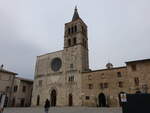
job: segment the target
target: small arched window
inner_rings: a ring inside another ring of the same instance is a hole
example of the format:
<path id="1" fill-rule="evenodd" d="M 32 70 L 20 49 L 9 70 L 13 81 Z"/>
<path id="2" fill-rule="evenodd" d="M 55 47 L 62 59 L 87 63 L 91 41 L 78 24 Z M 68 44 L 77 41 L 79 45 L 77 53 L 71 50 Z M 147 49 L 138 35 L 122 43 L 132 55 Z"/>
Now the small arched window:
<path id="1" fill-rule="evenodd" d="M 86 41 L 86 39 L 84 43 L 85 49 L 87 44 Z"/>
<path id="2" fill-rule="evenodd" d="M 77 32 L 77 26 L 75 24 L 74 30 L 75 28 L 75 32 Z"/>
<path id="3" fill-rule="evenodd" d="M 82 41 L 84 47 L 84 38 Z"/>
<path id="4" fill-rule="evenodd" d="M 76 45 L 77 41 L 76 40 L 76 36 L 73 40 L 74 45 Z"/>
<path id="5" fill-rule="evenodd" d="M 71 29 L 71 33 L 75 32 L 74 31 L 73 26 Z"/>
<path id="6" fill-rule="evenodd" d="M 68 46 L 71 46 L 71 39 L 68 39 Z"/>
<path id="7" fill-rule="evenodd" d="M 70 27 L 68 30 L 68 34 L 70 34 Z"/>

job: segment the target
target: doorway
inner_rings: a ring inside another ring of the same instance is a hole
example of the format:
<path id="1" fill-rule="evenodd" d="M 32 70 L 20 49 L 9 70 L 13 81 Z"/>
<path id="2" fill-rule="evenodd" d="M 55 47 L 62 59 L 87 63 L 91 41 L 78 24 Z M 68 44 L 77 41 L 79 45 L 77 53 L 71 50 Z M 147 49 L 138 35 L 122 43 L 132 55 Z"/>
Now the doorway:
<path id="1" fill-rule="evenodd" d="M 38 94 L 37 99 L 37 106 L 39 106 L 40 102 L 40 96 Z"/>
<path id="2" fill-rule="evenodd" d="M 104 94 L 105 93 L 100 93 L 98 97 L 99 105 L 99 107 L 106 107 L 106 98 Z"/>
<path id="3" fill-rule="evenodd" d="M 25 99 L 23 98 L 22 98 L 20 103 L 20 107 L 24 107 L 25 103 Z"/>
<path id="4" fill-rule="evenodd" d="M 51 93 L 51 106 L 56 106 L 57 95 L 56 90 L 52 90 Z"/>

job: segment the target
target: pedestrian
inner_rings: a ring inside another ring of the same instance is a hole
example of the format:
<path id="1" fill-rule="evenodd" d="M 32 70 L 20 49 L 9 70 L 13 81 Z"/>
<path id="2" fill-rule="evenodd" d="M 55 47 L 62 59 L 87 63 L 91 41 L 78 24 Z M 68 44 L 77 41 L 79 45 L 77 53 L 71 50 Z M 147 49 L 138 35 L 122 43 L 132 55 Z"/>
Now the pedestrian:
<path id="1" fill-rule="evenodd" d="M 0 113 L 3 113 L 4 108 L 1 108 L 0 106 Z"/>
<path id="2" fill-rule="evenodd" d="M 0 101 L 0 113 L 3 113 L 4 109 L 4 106 L 6 95 L 3 94 Z"/>
<path id="3" fill-rule="evenodd" d="M 47 99 L 46 99 L 44 107 L 45 109 L 45 113 L 48 113 L 50 105 L 50 101 Z"/>

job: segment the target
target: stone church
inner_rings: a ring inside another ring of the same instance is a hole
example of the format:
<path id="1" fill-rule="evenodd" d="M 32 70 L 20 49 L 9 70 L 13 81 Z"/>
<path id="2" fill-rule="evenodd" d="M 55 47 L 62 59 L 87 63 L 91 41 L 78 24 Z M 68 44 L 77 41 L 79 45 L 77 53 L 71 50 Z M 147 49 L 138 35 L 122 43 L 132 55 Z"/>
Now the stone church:
<path id="1" fill-rule="evenodd" d="M 104 107 L 108 106 L 112 107 L 121 105 L 120 98 L 120 94 L 123 93 L 149 92 L 150 82 L 150 59 L 137 60 L 133 61 L 126 62 L 126 66 L 122 67 L 115 67 L 110 63 L 106 64 L 106 69 L 97 70 L 93 70 L 89 69 L 88 45 L 88 33 L 87 26 L 84 22 L 80 17 L 78 13 L 77 8 L 75 8 L 73 17 L 71 21 L 65 24 L 64 39 L 64 48 L 63 50 L 45 54 L 37 57 L 35 72 L 34 83 L 32 97 L 32 106 L 43 106 L 46 99 L 50 99 L 51 106 L 95 106 Z"/>

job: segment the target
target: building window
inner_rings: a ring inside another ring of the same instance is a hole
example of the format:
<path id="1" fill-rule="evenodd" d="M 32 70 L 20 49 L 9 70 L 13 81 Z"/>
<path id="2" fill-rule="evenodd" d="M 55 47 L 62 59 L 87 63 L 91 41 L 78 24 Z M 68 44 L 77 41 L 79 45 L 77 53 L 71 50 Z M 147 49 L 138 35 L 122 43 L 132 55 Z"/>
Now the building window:
<path id="1" fill-rule="evenodd" d="M 5 89 L 6 92 L 9 92 L 9 88 L 10 89 L 8 85 Z"/>
<path id="2" fill-rule="evenodd" d="M 100 89 L 108 88 L 108 83 L 100 83 Z"/>
<path id="3" fill-rule="evenodd" d="M 84 27 L 82 25 L 82 32 L 84 32 Z"/>
<path id="4" fill-rule="evenodd" d="M 91 89 L 93 89 L 93 84 L 88 84 L 88 88 Z"/>
<path id="5" fill-rule="evenodd" d="M 70 64 L 70 68 L 72 69 L 73 68 L 73 64 Z"/>
<path id="6" fill-rule="evenodd" d="M 92 80 L 92 76 L 90 75 L 88 75 L 88 80 Z"/>
<path id="7" fill-rule="evenodd" d="M 71 39 L 68 39 L 68 46 L 71 46 Z"/>
<path id="8" fill-rule="evenodd" d="M 22 92 L 26 92 L 26 86 L 23 86 Z"/>
<path id="9" fill-rule="evenodd" d="M 118 83 L 118 87 L 122 88 L 123 86 L 123 82 L 121 81 L 119 82 Z"/>
<path id="10" fill-rule="evenodd" d="M 101 79 L 104 79 L 105 77 L 104 73 L 101 73 Z"/>
<path id="11" fill-rule="evenodd" d="M 108 88 L 108 83 L 104 83 L 104 88 Z"/>
<path id="12" fill-rule="evenodd" d="M 131 67 L 133 71 L 136 71 L 137 67 L 136 69 L 136 64 L 132 64 Z"/>
<path id="13" fill-rule="evenodd" d="M 86 96 L 85 99 L 88 100 L 90 99 L 90 96 Z"/>
<path id="14" fill-rule="evenodd" d="M 104 88 L 103 83 L 100 83 L 100 89 L 103 89 Z"/>
<path id="15" fill-rule="evenodd" d="M 75 81 L 74 80 L 74 76 L 72 75 L 71 77 L 70 75 L 68 81 L 71 82 Z"/>
<path id="16" fill-rule="evenodd" d="M 84 45 L 84 39 L 82 39 L 83 47 Z"/>
<path id="17" fill-rule="evenodd" d="M 121 74 L 121 72 L 117 72 L 117 76 L 119 77 L 123 76 Z"/>
<path id="18" fill-rule="evenodd" d="M 135 77 L 134 80 L 135 85 L 138 86 L 139 86 L 139 78 L 137 77 Z"/>
<path id="19" fill-rule="evenodd" d="M 73 40 L 74 45 L 76 45 L 76 36 Z"/>
<path id="20" fill-rule="evenodd" d="M 39 80 L 39 87 L 43 86 L 42 85 L 42 80 Z"/>
<path id="21" fill-rule="evenodd" d="M 16 86 L 18 85 L 14 86 L 14 92 L 17 92 L 18 86 Z"/>

